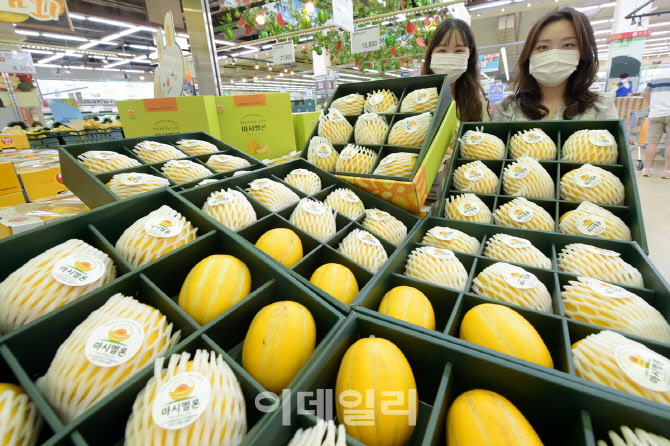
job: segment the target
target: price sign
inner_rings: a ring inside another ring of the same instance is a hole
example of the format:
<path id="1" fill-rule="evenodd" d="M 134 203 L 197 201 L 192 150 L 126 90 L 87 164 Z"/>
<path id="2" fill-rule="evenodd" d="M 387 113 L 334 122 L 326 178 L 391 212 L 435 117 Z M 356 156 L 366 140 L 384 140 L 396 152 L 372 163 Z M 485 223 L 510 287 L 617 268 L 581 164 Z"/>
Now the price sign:
<path id="1" fill-rule="evenodd" d="M 273 45 L 273 62 L 276 64 L 286 64 L 295 62 L 295 58 L 294 47 L 292 42 L 284 42 Z"/>
<path id="2" fill-rule="evenodd" d="M 381 46 L 380 41 L 380 25 L 375 25 L 364 28 L 356 29 L 351 35 L 351 42 L 352 54 L 362 53 L 366 52 L 379 50 Z"/>
<path id="3" fill-rule="evenodd" d="M 22 51 L 0 50 L 0 72 L 13 73 L 27 73 L 31 74 L 35 73 L 31 55 L 29 52 Z"/>

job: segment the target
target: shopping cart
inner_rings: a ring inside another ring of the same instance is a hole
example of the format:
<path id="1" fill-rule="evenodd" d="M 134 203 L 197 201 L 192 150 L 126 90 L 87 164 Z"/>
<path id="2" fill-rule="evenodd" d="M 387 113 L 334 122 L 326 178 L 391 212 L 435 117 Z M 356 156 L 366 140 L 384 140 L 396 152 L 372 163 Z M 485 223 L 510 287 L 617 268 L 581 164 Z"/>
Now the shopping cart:
<path id="1" fill-rule="evenodd" d="M 637 157 L 635 167 L 640 171 L 643 167 L 643 163 L 641 150 L 643 145 L 646 145 L 647 128 L 649 108 L 645 107 L 643 109 L 631 112 L 631 117 L 630 124 L 628 127 L 628 134 L 629 142 L 631 145 L 631 151 L 637 150 Z"/>

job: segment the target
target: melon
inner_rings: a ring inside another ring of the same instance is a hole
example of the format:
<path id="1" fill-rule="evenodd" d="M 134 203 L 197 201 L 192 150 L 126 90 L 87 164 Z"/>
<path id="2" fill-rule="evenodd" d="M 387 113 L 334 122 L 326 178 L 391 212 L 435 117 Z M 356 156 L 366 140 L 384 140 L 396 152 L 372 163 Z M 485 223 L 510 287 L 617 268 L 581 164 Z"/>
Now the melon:
<path id="1" fill-rule="evenodd" d="M 10 383 L 0 383 L 0 444 L 8 446 L 32 446 L 36 445 L 42 428 L 43 420 L 37 409 L 36 405 L 31 401 L 27 393 L 20 386 Z"/>
<path id="2" fill-rule="evenodd" d="M 388 241 L 397 246 L 404 240 L 407 235 L 407 227 L 399 220 L 389 214 L 389 213 L 373 208 L 365 211 L 366 216 L 362 223 L 364 227 Z"/>
<path id="3" fill-rule="evenodd" d="M 563 161 L 568 161 L 586 163 L 591 163 L 612 164 L 616 163 L 618 156 L 618 146 L 614 137 L 608 130 L 579 130 L 569 136 L 564 143 L 561 150 Z"/>
<path id="4" fill-rule="evenodd" d="M 483 255 L 486 257 L 522 264 L 539 268 L 543 268 L 547 269 L 551 268 L 551 260 L 528 240 L 523 238 L 511 236 L 506 234 L 498 233 L 487 239 Z"/>
<path id="5" fill-rule="evenodd" d="M 625 197 L 625 189 L 623 184 L 619 178 L 611 172 L 600 167 L 589 164 L 585 164 L 579 168 L 571 170 L 562 176 L 560 183 L 560 196 L 562 200 L 567 200 L 583 202 L 586 201 L 597 204 L 610 205 L 623 205 Z"/>
<path id="6" fill-rule="evenodd" d="M 457 139 L 460 143 L 460 151 L 459 156 L 463 158 L 474 159 L 504 159 L 506 150 L 504 142 L 496 136 L 488 133 L 483 133 L 483 127 L 478 127 L 475 131 L 471 130 L 466 131 L 461 138 Z"/>
<path id="7" fill-rule="evenodd" d="M 542 130 L 537 128 L 526 130 L 522 130 L 514 134 L 510 140 L 509 153 L 510 158 L 515 159 L 523 157 L 528 157 L 540 160 L 555 160 L 557 156 L 557 149 L 555 144 L 551 138 Z"/>
<path id="8" fill-rule="evenodd" d="M 494 194 L 498 193 L 499 179 L 496 174 L 483 163 L 478 160 L 460 166 L 453 172 L 453 187 L 457 190 L 464 192 Z"/>
<path id="9" fill-rule="evenodd" d="M 621 437 L 617 431 L 609 430 L 608 435 L 612 446 L 670 446 L 670 440 L 643 430 L 639 428 L 633 430 L 627 426 L 620 426 Z M 596 446 L 609 446 L 610 443 L 603 440 L 599 440 Z"/>
<path id="10" fill-rule="evenodd" d="M 396 121 L 391 130 L 388 137 L 388 144 L 391 145 L 409 147 L 422 147 L 429 129 L 432 117 L 431 113 L 423 113 L 421 114 Z"/>
<path id="11" fill-rule="evenodd" d="M 218 152 L 219 150 L 215 145 L 209 142 L 201 140 L 191 139 L 183 139 L 176 142 L 176 146 L 181 150 L 191 156 L 208 154 Z"/>
<path id="12" fill-rule="evenodd" d="M 400 152 L 393 153 L 383 158 L 373 172 L 373 175 L 409 178 L 414 170 L 418 157 L 418 153 Z"/>
<path id="13" fill-rule="evenodd" d="M 562 233 L 627 241 L 632 241 L 630 228 L 618 217 L 608 210 L 590 202 L 582 202 L 575 210 L 569 211 L 562 215 L 559 221 L 559 228 Z"/>
<path id="14" fill-rule="evenodd" d="M 502 180 L 504 193 L 508 195 L 535 198 L 554 199 L 556 196 L 556 191 L 555 184 L 553 179 L 542 165 L 533 158 L 524 156 L 519 158 L 516 162 L 510 164 L 504 169 Z"/>
<path id="15" fill-rule="evenodd" d="M 298 204 L 290 215 L 289 221 L 296 226 L 323 243 L 336 234 L 336 223 L 335 212 L 331 209 L 329 205 L 310 198 L 303 198 Z"/>
<path id="16" fill-rule="evenodd" d="M 354 220 L 361 216 L 365 210 L 365 206 L 356 193 L 348 189 L 342 188 L 337 188 L 326 197 L 325 202 L 327 204 L 334 210 L 348 218 Z"/>
<path id="17" fill-rule="evenodd" d="M 467 193 L 449 197 L 445 205 L 445 217 L 450 219 L 480 223 L 490 224 L 492 219 L 492 215 L 488 206 L 477 196 L 471 193 Z"/>
<path id="18" fill-rule="evenodd" d="M 378 272 L 379 270 L 388 259 L 387 253 L 379 240 L 368 232 L 358 229 L 353 229 L 340 243 L 338 247 L 338 251 L 345 256 L 374 273 Z"/>
<path id="19" fill-rule="evenodd" d="M 372 171 L 373 166 L 377 158 L 377 153 L 371 149 L 353 144 L 349 144 L 343 149 L 338 158 L 334 169 L 336 172 L 370 174 Z"/>
<path id="20" fill-rule="evenodd" d="M 213 155 L 207 160 L 206 165 L 212 169 L 216 172 L 227 172 L 233 170 L 251 166 L 250 162 L 242 158 L 231 155 L 227 155 Z"/>
<path id="21" fill-rule="evenodd" d="M 437 88 L 432 87 L 430 88 L 420 89 L 414 90 L 406 94 L 400 106 L 400 113 L 410 113 L 433 112 L 437 106 L 439 95 Z"/>
<path id="22" fill-rule="evenodd" d="M 497 262 L 481 271 L 473 280 L 472 291 L 476 294 L 497 300 L 515 304 L 539 311 L 552 312 L 552 298 L 546 286 L 533 274 L 520 267 L 502 262 Z"/>
<path id="23" fill-rule="evenodd" d="M 315 136 L 310 141 L 307 156 L 308 162 L 326 171 L 332 172 L 335 168 L 337 162 L 339 158 L 339 154 L 333 147 L 332 143 L 326 138 Z"/>
<path id="24" fill-rule="evenodd" d="M 249 188 L 245 189 L 247 193 L 272 211 L 276 212 L 299 201 L 300 197 L 288 187 L 279 182 L 265 178 L 257 179 L 249 183 Z"/>
<path id="25" fill-rule="evenodd" d="M 346 446 L 346 433 L 345 426 L 341 424 L 338 426 L 331 420 L 325 421 L 320 418 L 314 427 L 305 429 L 298 429 L 288 444 L 288 446 Z"/>
<path id="26" fill-rule="evenodd" d="M 416 391 L 416 384 L 412 370 L 402 351 L 394 344 L 388 340 L 372 336 L 357 341 L 349 347 L 343 358 L 338 372 L 335 389 L 335 399 L 338 420 L 343 420 L 349 435 L 355 439 L 369 446 L 402 446 L 408 442 L 414 431 L 418 409 L 418 399 Z M 394 414 L 382 410 L 382 400 L 390 401 L 389 397 L 382 398 L 382 392 L 395 392 L 393 407 Z M 373 422 L 366 425 L 352 420 L 344 414 L 353 411 L 358 414 L 353 420 L 360 420 L 364 409 L 365 419 Z"/>
<path id="27" fill-rule="evenodd" d="M 385 117 L 372 113 L 365 113 L 357 119 L 354 130 L 355 142 L 360 145 L 369 145 L 367 144 L 378 145 L 383 144 L 385 136 L 389 126 Z"/>
<path id="28" fill-rule="evenodd" d="M 102 173 L 139 166 L 142 164 L 134 159 L 120 153 L 109 151 L 87 151 L 77 157 L 83 166 L 90 172 L 96 174 Z"/>
<path id="29" fill-rule="evenodd" d="M 310 282 L 346 305 L 350 303 L 359 292 L 359 288 L 355 277 L 350 269 L 340 264 L 334 263 L 328 263 L 316 269 L 310 278 Z"/>
<path id="30" fill-rule="evenodd" d="M 121 173 L 113 176 L 111 180 L 106 185 L 114 194 L 123 199 L 132 197 L 162 187 L 167 187 L 171 184 L 168 179 L 149 174 L 139 173 Z"/>
<path id="31" fill-rule="evenodd" d="M 293 169 L 284 179 L 285 182 L 308 195 L 314 194 L 320 191 L 322 187 L 321 179 L 316 173 L 303 169 Z"/>
<path id="32" fill-rule="evenodd" d="M 331 103 L 331 107 L 339 110 L 345 115 L 358 115 L 362 113 L 365 103 L 365 96 L 355 93 L 353 93 L 346 96 L 339 98 L 335 100 Z"/>
<path id="33" fill-rule="evenodd" d="M 397 286 L 385 294 L 380 304 L 378 311 L 390 317 L 397 319 L 432 330 L 435 330 L 435 317 L 432 305 L 424 293 L 414 287 L 404 286 Z"/>
<path id="34" fill-rule="evenodd" d="M 436 226 L 428 230 L 421 243 L 442 248 L 474 255 L 478 254 L 481 246 L 479 240 L 466 234 L 461 231 L 447 227 Z"/>
<path id="35" fill-rule="evenodd" d="M 464 340 L 517 358 L 549 368 L 553 368 L 553 360 L 543 340 L 533 326 L 522 316 L 517 312 L 505 306 L 497 304 L 480 304 L 469 310 L 465 315 L 461 323 L 459 337 Z"/>
<path id="36" fill-rule="evenodd" d="M 133 152 L 141 159 L 147 163 L 154 163 L 186 157 L 186 154 L 175 148 L 173 146 L 152 141 L 145 140 L 135 145 Z"/>
<path id="37" fill-rule="evenodd" d="M 280 394 L 306 364 L 314 351 L 316 342 L 316 326 L 313 317 L 307 308 L 298 303 L 290 301 L 281 301 L 269 305 L 260 310 L 253 319 L 244 341 L 242 355 L 242 364 L 244 369 L 266 389 L 276 394 Z"/>
<path id="38" fill-rule="evenodd" d="M 389 90 L 379 90 L 367 94 L 367 98 L 364 107 L 365 113 L 395 113 L 398 107 L 398 99 L 396 95 Z"/>
<path id="39" fill-rule="evenodd" d="M 201 164 L 188 160 L 172 160 L 165 163 L 161 168 L 162 172 L 169 178 L 178 184 L 181 184 L 214 175 L 211 171 Z"/>
<path id="40" fill-rule="evenodd" d="M 432 246 L 416 247 L 409 255 L 405 268 L 404 275 L 442 286 L 453 288 L 459 290 L 464 290 L 467 282 L 468 272 L 460 261 L 453 252 L 447 249 L 437 248 Z"/>
<path id="41" fill-rule="evenodd" d="M 231 189 L 223 189 L 212 192 L 203 206 L 202 210 L 232 231 L 236 231 L 256 221 L 257 217 L 255 210 L 244 194 L 238 191 Z"/>
<path id="42" fill-rule="evenodd" d="M 543 207 L 522 197 L 519 197 L 504 204 L 497 208 L 493 215 L 494 219 L 496 225 L 543 231 L 555 231 L 555 219 Z"/>
<path id="43" fill-rule="evenodd" d="M 251 289 L 251 275 L 247 266 L 237 258 L 229 255 L 212 255 L 202 260 L 191 269 L 179 293 L 178 304 L 184 311 L 201 325 L 205 325 L 243 299 L 248 295 Z"/>
<path id="44" fill-rule="evenodd" d="M 600 248 L 592 245 L 579 243 L 573 243 L 565 246 L 558 254 L 558 267 L 559 271 L 566 272 L 619 284 L 637 287 L 644 287 L 644 283 L 643 278 L 639 270 L 623 260 L 618 252 L 611 250 Z"/>
<path id="45" fill-rule="evenodd" d="M 255 245 L 259 249 L 287 267 L 291 267 L 303 257 L 303 250 L 301 240 L 294 231 L 284 228 L 275 228 L 264 233 L 258 240 Z"/>
<path id="46" fill-rule="evenodd" d="M 349 140 L 353 127 L 343 115 L 340 111 L 335 108 L 331 107 L 327 114 L 322 113 L 319 117 L 318 132 L 318 136 L 327 139 L 333 144 L 344 144 Z"/>

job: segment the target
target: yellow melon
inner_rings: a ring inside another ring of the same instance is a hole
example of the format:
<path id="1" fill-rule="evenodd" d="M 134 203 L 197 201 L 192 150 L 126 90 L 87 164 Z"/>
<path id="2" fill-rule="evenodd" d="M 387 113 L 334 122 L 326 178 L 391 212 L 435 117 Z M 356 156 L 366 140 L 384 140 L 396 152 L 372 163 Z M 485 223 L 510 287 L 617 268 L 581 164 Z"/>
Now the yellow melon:
<path id="1" fill-rule="evenodd" d="M 263 308 L 254 318 L 247 333 L 243 346 L 242 359 L 243 368 L 266 389 L 278 394 L 290 383 L 307 362 L 314 351 L 316 340 L 316 327 L 313 317 L 307 308 L 298 303 L 290 301 L 283 301 L 274 303 Z"/>
<path id="2" fill-rule="evenodd" d="M 517 312 L 505 306 L 496 304 L 481 304 L 469 310 L 464 317 L 460 329 L 460 339 L 524 360 L 547 367 L 553 368 L 553 362 L 550 354 L 543 340 L 533 326 L 522 316 Z"/>
<path id="3" fill-rule="evenodd" d="M 301 241 L 295 232 L 289 229 L 283 228 L 276 228 L 264 233 L 258 240 L 255 246 L 267 254 L 287 267 L 291 267 L 303 257 L 303 251 Z"/>
<path id="4" fill-rule="evenodd" d="M 435 330 L 435 317 L 432 305 L 425 295 L 419 290 L 413 287 L 403 286 L 398 286 L 386 293 L 379 306 L 379 312 L 391 317 L 432 330 Z"/>
<path id="5" fill-rule="evenodd" d="M 345 353 L 337 377 L 335 391 L 336 408 L 338 419 L 344 423 L 348 434 L 355 439 L 369 446 L 400 446 L 406 444 L 414 432 L 418 403 L 416 384 L 410 365 L 401 350 L 389 340 L 372 337 L 357 340 Z M 382 392 L 394 392 L 393 414 L 382 409 L 382 400 L 390 401 L 390 397 L 382 398 Z M 346 416 L 353 411 L 365 411 L 366 420 L 372 420 L 372 424 L 364 425 L 356 420 L 361 420 L 363 415 Z"/>
<path id="6" fill-rule="evenodd" d="M 354 275 L 349 268 L 339 264 L 333 263 L 328 263 L 316 269 L 310 279 L 310 282 L 346 305 L 350 303 L 359 292 L 358 284 Z"/>
<path id="7" fill-rule="evenodd" d="M 575 162 L 612 164 L 616 163 L 618 156 L 618 146 L 616 141 L 612 134 L 606 130 L 579 130 L 569 136 L 564 143 L 561 150 L 562 154 L 562 160 Z"/>
<path id="8" fill-rule="evenodd" d="M 179 294 L 178 305 L 200 324 L 204 325 L 212 320 L 246 297 L 251 289 L 251 276 L 248 268 L 241 260 L 229 255 L 212 255 L 199 262 L 189 273 Z"/>
<path id="9" fill-rule="evenodd" d="M 42 427 L 42 419 L 38 412 L 36 407 L 24 390 L 17 385 L 9 383 L 0 383 L 0 444 L 8 446 L 32 446 L 36 444 Z"/>
<path id="10" fill-rule="evenodd" d="M 520 411 L 508 400 L 497 393 L 481 389 L 474 389 L 461 394 L 452 404 L 447 415 L 447 426 L 446 430 L 447 446 L 542 446 L 543 443 L 531 425 Z"/>

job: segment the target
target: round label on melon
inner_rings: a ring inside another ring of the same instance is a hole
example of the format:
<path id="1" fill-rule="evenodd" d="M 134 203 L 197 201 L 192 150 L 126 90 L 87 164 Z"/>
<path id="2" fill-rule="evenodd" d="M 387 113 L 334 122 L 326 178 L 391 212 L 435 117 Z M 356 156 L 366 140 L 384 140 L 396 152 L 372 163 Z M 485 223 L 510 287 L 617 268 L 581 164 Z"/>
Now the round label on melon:
<path id="1" fill-rule="evenodd" d="M 232 161 L 233 156 L 227 155 L 214 155 L 209 158 L 209 161 L 217 162 L 220 163 L 224 163 Z"/>
<path id="2" fill-rule="evenodd" d="M 575 185 L 582 187 L 591 188 L 598 186 L 602 182 L 602 178 L 600 174 L 593 171 L 585 170 L 578 171 L 574 178 Z"/>
<path id="3" fill-rule="evenodd" d="M 436 238 L 440 240 L 447 241 L 452 240 L 458 237 L 458 232 L 452 229 L 438 228 L 434 228 L 429 231 Z"/>
<path id="4" fill-rule="evenodd" d="M 529 207 L 523 204 L 521 205 L 516 205 L 509 209 L 508 214 L 509 218 L 516 222 L 523 223 L 527 222 L 533 219 L 534 215 L 534 211 Z"/>
<path id="5" fill-rule="evenodd" d="M 379 241 L 373 236 L 369 233 L 365 232 L 360 232 L 358 235 L 358 239 L 362 242 L 368 245 L 373 246 L 379 246 L 381 245 Z"/>
<path id="6" fill-rule="evenodd" d="M 243 175 L 251 172 L 250 171 L 242 170 L 241 170 L 234 173 L 233 172 L 233 177 Z M 217 180 L 209 180 L 208 181 L 214 182 Z"/>
<path id="7" fill-rule="evenodd" d="M 326 211 L 324 205 L 318 202 L 312 201 L 308 201 L 303 203 L 302 204 L 302 209 L 307 212 L 313 215 L 321 215 L 325 213 Z"/>
<path id="8" fill-rule="evenodd" d="M 416 132 L 419 128 L 419 123 L 417 119 L 413 118 L 408 118 L 410 119 L 403 120 L 402 123 L 402 128 L 408 133 L 412 133 Z"/>
<path id="9" fill-rule="evenodd" d="M 305 169 L 296 169 L 292 171 L 291 171 L 289 175 L 303 176 L 307 176 L 311 174 L 311 172 Z"/>
<path id="10" fill-rule="evenodd" d="M 194 372 L 187 372 L 175 376 L 158 389 L 154 398 L 152 406 L 152 418 L 154 423 L 161 428 L 169 430 L 177 430 L 188 426 L 197 420 L 206 409 L 211 397 L 211 384 L 202 374 Z"/>
<path id="11" fill-rule="evenodd" d="M 620 256 L 620 253 L 614 251 L 601 248 L 593 246 L 586 246 L 583 248 L 592 253 L 599 255 L 610 257 L 616 257 Z"/>
<path id="12" fill-rule="evenodd" d="M 148 177 L 143 174 L 124 174 L 119 182 L 123 185 L 132 186 L 146 184 Z"/>
<path id="13" fill-rule="evenodd" d="M 358 149 L 355 147 L 351 146 L 347 146 L 340 154 L 340 159 L 347 160 L 352 159 L 358 153 Z"/>
<path id="14" fill-rule="evenodd" d="M 382 211 L 373 211 L 369 213 L 370 218 L 376 221 L 386 221 L 391 219 L 392 217 L 389 213 Z"/>
<path id="15" fill-rule="evenodd" d="M 218 181 L 219 180 L 211 179 L 207 179 L 202 181 L 197 185 L 204 185 L 214 183 Z"/>
<path id="16" fill-rule="evenodd" d="M 379 115 L 376 113 L 367 113 L 363 115 L 362 115 L 360 119 L 361 119 L 364 121 L 371 121 L 375 120 L 379 118 Z"/>
<path id="17" fill-rule="evenodd" d="M 340 122 L 344 120 L 345 119 L 343 115 L 336 109 L 332 109 L 329 114 L 329 119 L 333 122 Z"/>
<path id="18" fill-rule="evenodd" d="M 471 201 L 467 200 L 463 200 L 458 204 L 457 208 L 460 214 L 464 216 L 473 216 L 479 213 L 480 208 L 478 203 Z"/>
<path id="19" fill-rule="evenodd" d="M 508 235 L 504 235 L 501 239 L 502 242 L 509 247 L 518 249 L 531 247 L 532 245 L 530 241 L 526 239 L 512 236 Z"/>
<path id="20" fill-rule="evenodd" d="M 355 94 L 351 94 L 347 96 L 346 95 L 343 99 L 342 97 L 343 102 L 348 103 L 352 103 L 357 100 L 357 95 Z"/>
<path id="21" fill-rule="evenodd" d="M 144 328 L 134 320 L 126 319 L 117 319 L 108 322 L 95 328 L 91 333 L 87 339 L 84 352 L 88 361 L 94 365 L 101 367 L 113 367 L 124 363 L 133 358 L 142 347 L 144 340 Z"/>
<path id="22" fill-rule="evenodd" d="M 427 254 L 434 258 L 438 260 L 445 260 L 454 259 L 455 257 L 453 251 L 445 249 L 431 247 L 431 249 L 427 250 Z"/>
<path id="23" fill-rule="evenodd" d="M 374 106 L 378 105 L 379 104 L 383 101 L 384 97 L 383 94 L 379 93 L 371 96 L 368 100 L 369 105 Z"/>
<path id="24" fill-rule="evenodd" d="M 633 381 L 639 385 L 653 391 L 660 392 L 666 392 L 670 391 L 670 360 L 644 347 L 628 346 L 618 346 L 615 351 L 615 356 L 617 364 L 624 373 Z"/>
<path id="25" fill-rule="evenodd" d="M 511 265 L 501 272 L 503 278 L 511 287 L 522 289 L 529 289 L 534 287 L 540 282 L 535 275 L 526 271 L 522 268 Z"/>
<path id="26" fill-rule="evenodd" d="M 257 179 L 250 183 L 250 188 L 253 190 L 258 191 L 263 189 L 271 185 L 272 181 L 268 179 Z"/>
<path id="27" fill-rule="evenodd" d="M 473 132 L 464 139 L 464 143 L 467 145 L 478 145 L 482 143 L 485 139 L 485 135 L 481 133 L 477 132 Z"/>
<path id="28" fill-rule="evenodd" d="M 233 195 L 226 192 L 207 198 L 207 204 L 212 207 L 222 205 L 226 205 L 232 203 L 234 199 Z"/>
<path id="29" fill-rule="evenodd" d="M 84 286 L 95 282 L 102 277 L 105 272 L 105 265 L 101 260 L 94 256 L 82 254 L 70 254 L 57 261 L 52 268 L 52 276 L 59 283 L 70 286 Z"/>
<path id="30" fill-rule="evenodd" d="M 170 163 L 171 166 L 174 166 L 180 168 L 192 168 L 196 166 L 196 163 L 193 162 L 188 160 L 182 160 L 180 161 L 175 161 Z"/>
<path id="31" fill-rule="evenodd" d="M 91 151 L 91 156 L 99 160 L 108 160 L 118 158 L 119 154 L 115 152 L 103 151 Z"/>
<path id="32" fill-rule="evenodd" d="M 351 191 L 346 191 L 342 193 L 341 194 L 341 198 L 346 201 L 351 203 L 355 203 L 361 200 Z"/>
<path id="33" fill-rule="evenodd" d="M 317 147 L 316 152 L 317 156 L 321 157 L 322 158 L 328 158 L 331 156 L 332 150 L 328 145 L 324 144 L 321 144 Z"/>
<path id="34" fill-rule="evenodd" d="M 544 134 L 541 133 L 536 130 L 530 130 L 532 131 L 524 132 L 521 136 L 522 140 L 530 144 L 536 144 L 544 140 L 545 138 Z"/>
<path id="35" fill-rule="evenodd" d="M 509 173 L 509 177 L 516 179 L 522 179 L 529 175 L 531 171 L 531 167 L 527 164 L 522 162 L 518 162 L 510 168 Z"/>
<path id="36" fill-rule="evenodd" d="M 484 171 L 481 169 L 477 167 L 471 167 L 473 168 L 469 168 L 465 171 L 464 176 L 467 180 L 475 182 L 483 178 L 484 176 Z"/>
<path id="37" fill-rule="evenodd" d="M 590 279 L 587 284 L 590 288 L 596 293 L 602 296 L 610 298 L 628 298 L 634 296 L 634 294 L 628 291 L 623 288 L 616 285 L 611 284 L 595 279 Z"/>
<path id="38" fill-rule="evenodd" d="M 612 137 L 610 133 L 605 130 L 591 130 L 588 135 L 588 139 L 590 143 L 597 146 L 604 147 L 612 146 L 614 142 Z"/>
<path id="39" fill-rule="evenodd" d="M 176 236 L 183 230 L 183 225 L 180 219 L 170 216 L 163 216 L 159 215 L 151 218 L 145 223 L 144 228 L 148 234 L 156 237 L 165 238 Z"/>
<path id="40" fill-rule="evenodd" d="M 206 143 L 207 142 L 196 140 L 180 140 L 182 141 L 178 141 L 178 144 L 187 148 L 193 148 L 198 147 L 202 145 L 203 147 L 207 147 L 210 145 Z"/>
<path id="41" fill-rule="evenodd" d="M 604 219 L 598 216 L 590 214 L 586 214 L 588 215 L 583 215 L 577 218 L 576 224 L 577 228 L 581 233 L 592 236 L 596 236 L 602 233 L 606 229 L 606 225 Z"/>
<path id="42" fill-rule="evenodd" d="M 390 164 L 396 160 L 397 158 L 397 154 L 391 154 L 386 157 L 380 162 L 380 165 L 385 165 Z"/>
<path id="43" fill-rule="evenodd" d="M 419 91 L 414 92 L 413 97 L 414 101 L 419 104 L 423 103 L 429 100 L 430 96 L 427 91 L 423 90 L 419 90 Z"/>
<path id="44" fill-rule="evenodd" d="M 145 150 L 154 151 L 161 151 L 165 149 L 167 146 L 167 148 L 171 148 L 171 146 L 168 146 L 164 144 L 153 142 L 146 142 L 143 147 Z"/>

